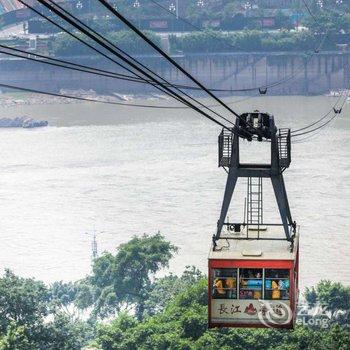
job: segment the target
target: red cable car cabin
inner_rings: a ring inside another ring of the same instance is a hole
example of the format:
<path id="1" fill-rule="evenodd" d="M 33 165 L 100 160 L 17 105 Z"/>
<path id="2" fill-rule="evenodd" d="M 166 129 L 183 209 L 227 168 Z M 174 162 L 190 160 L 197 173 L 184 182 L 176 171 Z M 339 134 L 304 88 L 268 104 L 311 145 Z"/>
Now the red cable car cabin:
<path id="1" fill-rule="evenodd" d="M 291 129 L 277 129 L 272 115 L 255 111 L 237 117 L 234 127 L 230 130 L 224 129 L 219 136 L 219 166 L 224 168 L 228 174 L 221 211 L 209 256 L 208 288 L 209 292 L 209 300 L 208 309 L 209 327 L 257 327 L 294 328 L 298 295 L 298 247 L 299 237 L 296 224 L 292 219 L 283 177 L 283 173 L 291 164 Z M 252 142 L 264 140 L 270 144 L 271 159 L 270 163 L 240 163 L 240 138 Z M 247 178 L 247 195 L 244 208 L 244 222 L 228 222 L 227 214 L 238 178 Z M 263 180 L 269 178 L 271 181 L 282 223 L 265 223 L 263 212 Z"/>
<path id="2" fill-rule="evenodd" d="M 243 232 L 235 233 L 229 231 L 222 233 L 221 238 L 235 238 L 234 240 L 227 241 L 223 239 L 218 242 L 215 250 L 211 249 L 209 256 L 209 269 L 208 273 L 209 281 L 209 298 L 208 302 L 209 310 L 209 327 L 257 327 L 294 328 L 298 296 L 298 234 L 295 235 L 294 244 L 291 249 L 290 241 L 276 239 L 284 232 L 277 233 L 276 227 L 259 229 L 260 233 L 260 240 L 246 239 L 246 227 Z M 248 227 L 250 238 L 258 234 Z M 264 240 L 264 236 L 268 236 L 273 239 Z"/>

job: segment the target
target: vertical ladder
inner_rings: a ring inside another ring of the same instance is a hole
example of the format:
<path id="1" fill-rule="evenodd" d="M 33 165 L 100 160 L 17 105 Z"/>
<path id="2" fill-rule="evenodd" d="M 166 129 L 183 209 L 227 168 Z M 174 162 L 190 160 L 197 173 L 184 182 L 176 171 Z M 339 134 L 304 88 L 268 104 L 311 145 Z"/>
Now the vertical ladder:
<path id="1" fill-rule="evenodd" d="M 249 238 L 249 226 L 253 226 L 257 227 L 258 237 L 259 239 L 260 233 L 260 226 L 263 222 L 263 186 L 261 177 L 248 177 L 247 190 L 247 238 Z"/>

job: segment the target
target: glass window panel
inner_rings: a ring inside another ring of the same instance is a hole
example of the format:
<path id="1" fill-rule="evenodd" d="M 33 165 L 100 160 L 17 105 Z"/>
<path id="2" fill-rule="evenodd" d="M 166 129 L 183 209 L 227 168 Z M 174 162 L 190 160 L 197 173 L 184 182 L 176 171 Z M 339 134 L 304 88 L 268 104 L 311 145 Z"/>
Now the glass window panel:
<path id="1" fill-rule="evenodd" d="M 242 268 L 240 271 L 239 299 L 262 299 L 262 281 L 263 283 L 262 275 L 263 271 L 262 269 L 248 268 Z"/>
<path id="2" fill-rule="evenodd" d="M 219 269 L 212 269 L 212 279 L 213 283 L 212 288 L 212 299 L 237 299 L 237 269 L 229 268 L 221 268 Z"/>
<path id="3" fill-rule="evenodd" d="M 290 278 L 288 269 L 265 269 L 265 299 L 270 300 L 290 300 Z"/>

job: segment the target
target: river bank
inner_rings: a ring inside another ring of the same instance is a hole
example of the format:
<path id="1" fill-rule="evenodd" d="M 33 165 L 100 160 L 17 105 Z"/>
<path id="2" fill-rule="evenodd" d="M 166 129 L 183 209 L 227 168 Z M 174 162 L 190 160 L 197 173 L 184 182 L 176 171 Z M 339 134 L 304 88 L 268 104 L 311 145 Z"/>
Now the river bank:
<path id="1" fill-rule="evenodd" d="M 0 94 L 0 107 L 8 108 L 10 107 L 30 105 L 50 105 L 79 103 L 83 103 L 86 101 L 70 99 L 63 97 L 53 96 L 36 93 L 16 92 L 6 92 Z M 169 100 L 168 97 L 156 94 L 120 94 L 116 93 L 112 94 L 100 94 L 93 90 L 65 90 L 61 89 L 57 94 L 67 95 L 75 97 L 93 100 L 103 102 L 125 102 L 141 100 L 156 101 Z"/>
<path id="2" fill-rule="evenodd" d="M 220 95 L 252 95 L 257 94 L 258 90 L 248 90 L 263 86 L 269 86 L 267 93 L 271 95 L 314 95 L 323 94 L 333 90 L 349 88 L 350 82 L 350 52 L 322 52 L 317 53 L 277 52 L 222 53 L 188 54 L 174 57 L 182 66 L 205 85 L 215 89 L 229 90 Z M 146 94 L 159 92 L 150 85 L 100 76 L 54 67 L 20 59 L 13 59 L 1 58 L 0 63 L 0 69 L 2 73 L 2 78 L 7 84 L 52 92 L 57 92 L 61 90 L 74 90 L 83 89 L 87 91 L 91 89 L 101 94 Z M 188 80 L 173 67 L 159 57 L 155 56 L 137 56 L 143 63 L 166 79 L 176 84 L 183 85 L 191 85 Z M 126 74 L 114 64 L 102 58 L 98 59 L 89 56 L 73 57 L 65 57 L 77 63 L 118 73 Z"/>

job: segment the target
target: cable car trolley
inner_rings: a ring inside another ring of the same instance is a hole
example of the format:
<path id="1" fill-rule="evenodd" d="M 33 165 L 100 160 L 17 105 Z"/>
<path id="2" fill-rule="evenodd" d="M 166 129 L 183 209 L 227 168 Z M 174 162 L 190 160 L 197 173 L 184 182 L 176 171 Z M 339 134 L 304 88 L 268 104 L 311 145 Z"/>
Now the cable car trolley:
<path id="1" fill-rule="evenodd" d="M 294 328 L 298 295 L 298 232 L 297 225 L 292 219 L 282 173 L 291 164 L 291 144 L 290 129 L 277 129 L 274 122 L 274 117 L 266 113 L 255 112 L 245 113 L 238 118 L 232 131 L 223 130 L 219 136 L 219 166 L 225 168 L 228 174 L 221 211 L 208 260 L 209 302 L 208 309 L 209 327 L 257 327 Z M 248 164 L 240 163 L 240 140 L 271 142 L 271 162 L 267 164 Z M 247 197 L 245 201 L 243 222 L 231 222 L 226 218 L 238 178 L 247 178 Z M 263 181 L 270 177 L 282 223 L 265 223 L 263 219 Z"/>

